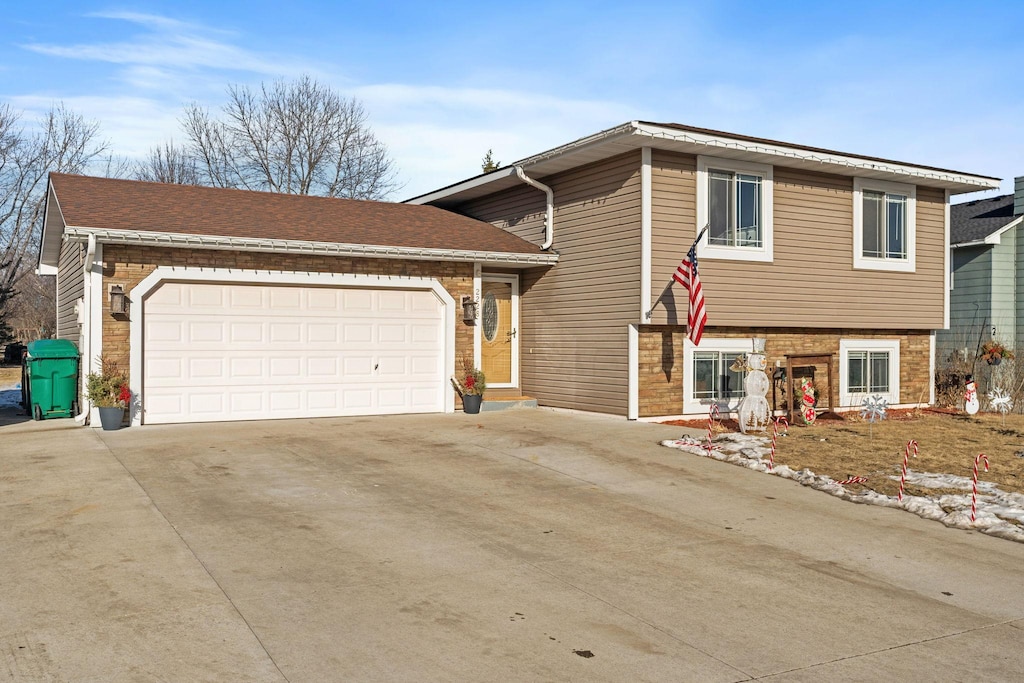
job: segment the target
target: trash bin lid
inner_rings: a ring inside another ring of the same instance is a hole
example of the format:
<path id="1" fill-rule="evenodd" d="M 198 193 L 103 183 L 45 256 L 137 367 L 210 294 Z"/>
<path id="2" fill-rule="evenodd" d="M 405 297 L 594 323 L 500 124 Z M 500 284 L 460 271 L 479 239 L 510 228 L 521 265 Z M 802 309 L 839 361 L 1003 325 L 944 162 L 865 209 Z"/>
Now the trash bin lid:
<path id="1" fill-rule="evenodd" d="M 69 340 L 59 339 L 46 339 L 42 340 L 36 340 L 28 343 L 27 347 L 29 359 L 42 358 L 78 358 L 79 354 L 78 350 L 75 344 Z"/>

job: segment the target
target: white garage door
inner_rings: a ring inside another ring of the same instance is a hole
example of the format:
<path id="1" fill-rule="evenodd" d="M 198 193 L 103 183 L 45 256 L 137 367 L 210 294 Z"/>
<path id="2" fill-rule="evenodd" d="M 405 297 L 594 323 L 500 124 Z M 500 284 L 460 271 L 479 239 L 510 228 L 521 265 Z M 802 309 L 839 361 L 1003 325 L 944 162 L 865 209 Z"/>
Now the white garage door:
<path id="1" fill-rule="evenodd" d="M 432 291 L 181 283 L 163 283 L 145 302 L 143 416 L 145 423 L 199 422 L 255 419 L 436 412 L 444 411 L 444 306 Z"/>

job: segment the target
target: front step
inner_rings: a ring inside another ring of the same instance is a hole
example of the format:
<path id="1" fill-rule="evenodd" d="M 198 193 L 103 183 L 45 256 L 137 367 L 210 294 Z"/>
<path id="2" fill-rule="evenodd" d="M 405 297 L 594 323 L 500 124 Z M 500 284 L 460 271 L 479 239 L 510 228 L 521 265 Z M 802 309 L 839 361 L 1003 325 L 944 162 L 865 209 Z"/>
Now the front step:
<path id="1" fill-rule="evenodd" d="M 481 404 L 481 412 L 495 411 L 516 408 L 535 408 L 539 406 L 535 398 L 523 396 L 518 397 L 504 397 L 493 399 L 489 399 L 485 398 Z"/>

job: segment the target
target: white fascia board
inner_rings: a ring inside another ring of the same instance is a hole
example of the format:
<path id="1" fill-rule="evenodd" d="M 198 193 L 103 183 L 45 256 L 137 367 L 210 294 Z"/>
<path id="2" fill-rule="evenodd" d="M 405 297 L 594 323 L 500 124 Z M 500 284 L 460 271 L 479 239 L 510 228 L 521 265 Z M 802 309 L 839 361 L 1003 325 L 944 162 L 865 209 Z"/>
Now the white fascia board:
<path id="1" fill-rule="evenodd" d="M 882 173 L 967 186 L 957 192 L 970 192 L 987 189 L 997 189 L 1000 182 L 991 178 L 925 168 L 896 162 L 870 160 L 842 154 L 808 150 L 769 142 L 757 142 L 707 134 L 636 123 L 636 133 L 658 139 L 663 139 L 722 149 L 731 149 L 748 153 L 815 162 L 825 165 L 841 167 L 873 173 Z"/>
<path id="2" fill-rule="evenodd" d="M 558 255 L 553 253 L 522 254 L 468 250 L 445 249 L 353 244 L 291 240 L 245 238 L 146 231 L 136 231 L 101 229 L 82 227 L 67 227 L 63 233 L 70 239 L 85 239 L 93 233 L 98 241 L 109 244 L 126 244 L 174 248 L 198 248 L 220 250 L 343 256 L 371 258 L 394 258 L 412 260 L 470 262 L 504 265 L 552 265 L 558 262 Z"/>
<path id="3" fill-rule="evenodd" d="M 428 204 L 432 202 L 460 192 L 487 184 L 516 175 L 515 164 L 511 166 L 481 175 L 430 193 L 411 198 L 401 203 L 417 205 Z"/>
<path id="4" fill-rule="evenodd" d="M 59 263 L 62 235 L 60 229 L 66 224 L 58 201 L 51 185 L 48 180 L 46 204 L 44 208 L 44 216 L 37 263 L 42 273 L 46 267 L 52 267 L 55 273 Z M 53 226 L 49 220 L 52 211 L 59 219 L 59 226 Z"/>

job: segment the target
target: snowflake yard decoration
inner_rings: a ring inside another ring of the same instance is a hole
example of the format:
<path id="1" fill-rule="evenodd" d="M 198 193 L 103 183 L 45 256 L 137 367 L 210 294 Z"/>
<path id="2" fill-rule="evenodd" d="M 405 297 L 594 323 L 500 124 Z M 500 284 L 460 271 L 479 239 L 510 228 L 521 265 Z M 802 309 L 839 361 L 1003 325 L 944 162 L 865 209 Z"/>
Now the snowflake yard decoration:
<path id="1" fill-rule="evenodd" d="M 1008 412 L 1012 410 L 1013 406 L 1013 398 L 1000 387 L 996 387 L 987 394 L 990 404 L 991 409 L 994 411 L 998 410 L 1001 413 L 1004 426 L 1005 426 L 1005 417 Z"/>
<path id="2" fill-rule="evenodd" d="M 863 399 L 862 404 L 863 408 L 860 414 L 862 418 L 868 419 L 869 423 L 873 423 L 877 420 L 884 420 L 887 416 L 888 401 L 880 396 L 876 395 L 872 397 Z"/>
<path id="3" fill-rule="evenodd" d="M 869 437 L 873 437 L 873 423 L 877 420 L 883 420 L 887 418 L 888 401 L 880 396 L 875 394 L 875 396 L 864 398 L 862 402 L 863 407 L 860 415 L 869 421 Z"/>

